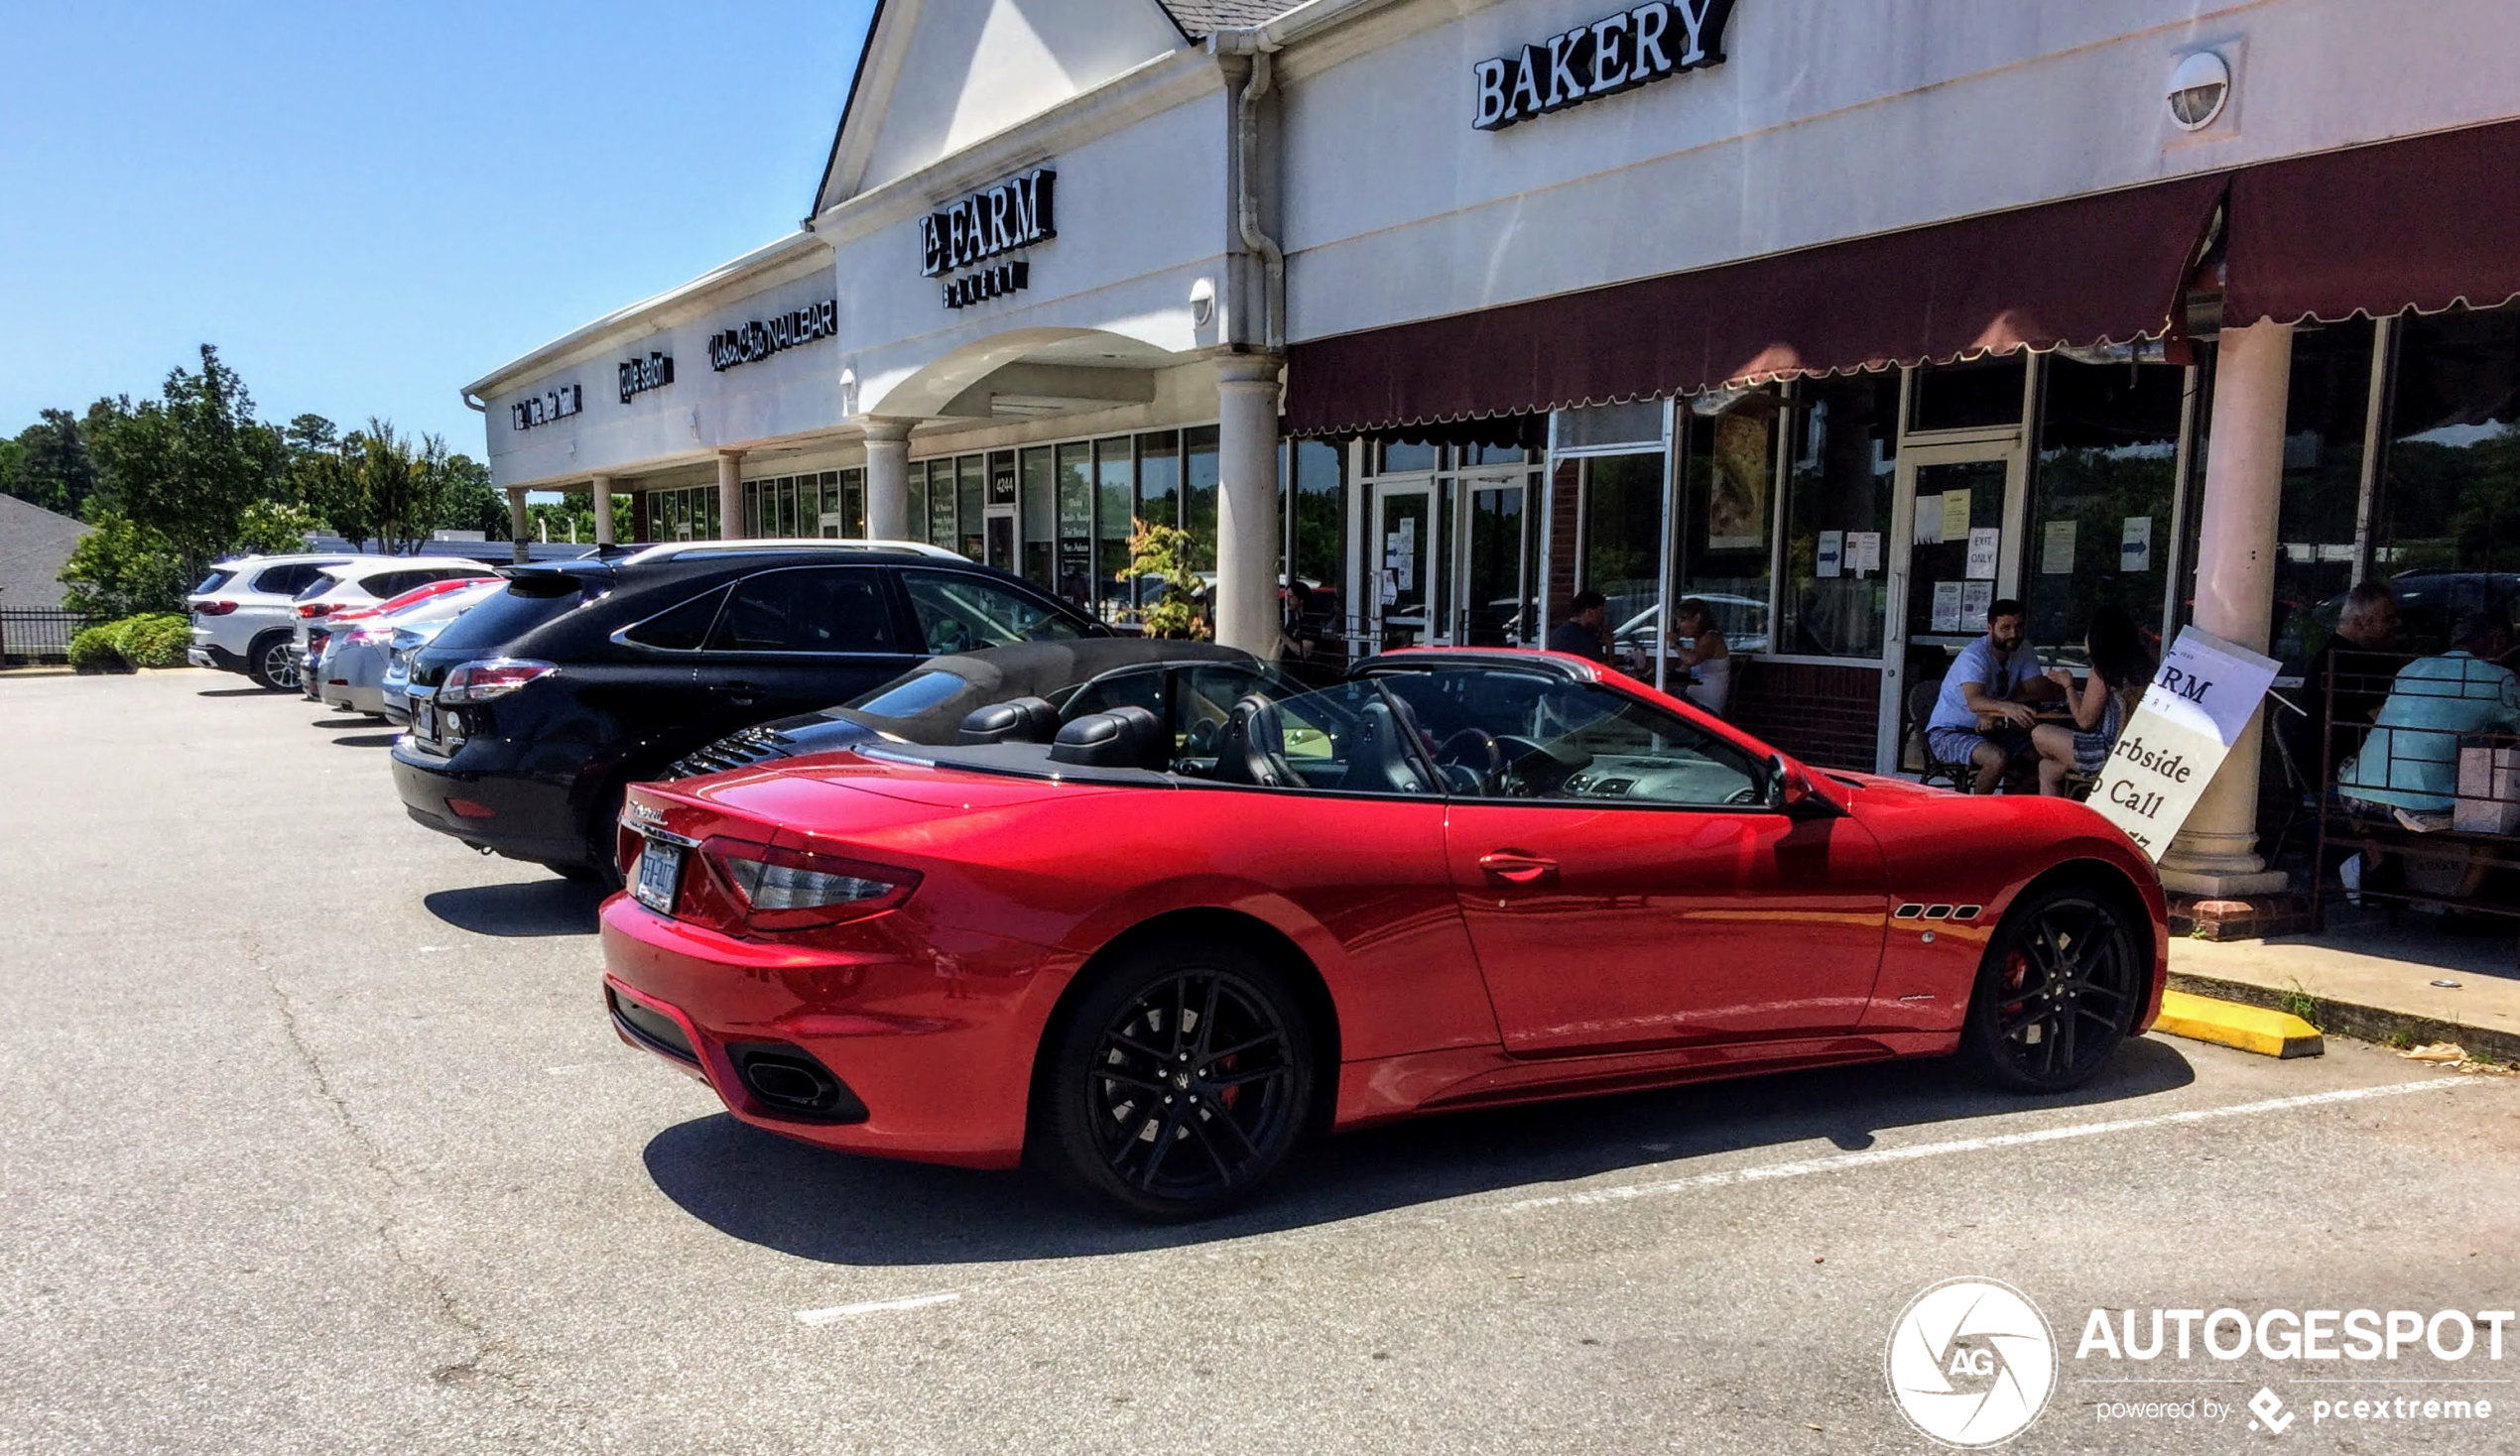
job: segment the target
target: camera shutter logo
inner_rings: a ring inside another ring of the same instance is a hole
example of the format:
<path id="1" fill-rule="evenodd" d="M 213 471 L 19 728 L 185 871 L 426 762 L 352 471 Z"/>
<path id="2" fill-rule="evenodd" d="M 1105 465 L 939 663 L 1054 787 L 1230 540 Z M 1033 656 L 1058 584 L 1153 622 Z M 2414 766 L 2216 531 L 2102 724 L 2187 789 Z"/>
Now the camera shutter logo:
<path id="1" fill-rule="evenodd" d="M 2056 1341 L 2044 1316 L 2021 1291 L 1995 1280 L 1961 1276 L 1933 1285 L 1912 1301 L 1894 1325 L 1886 1355 L 1887 1379 L 1897 1407 L 1918 1432 L 1941 1444 L 1964 1449 L 1991 1447 L 2016 1437 L 2038 1418 L 2052 1395 L 2057 1376 Z"/>

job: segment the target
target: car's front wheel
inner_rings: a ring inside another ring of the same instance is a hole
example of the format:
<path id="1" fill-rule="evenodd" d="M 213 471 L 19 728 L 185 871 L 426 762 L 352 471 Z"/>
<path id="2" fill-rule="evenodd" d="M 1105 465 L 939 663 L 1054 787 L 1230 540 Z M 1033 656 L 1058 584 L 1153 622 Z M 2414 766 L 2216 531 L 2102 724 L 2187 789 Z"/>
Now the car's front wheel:
<path id="1" fill-rule="evenodd" d="M 1305 1133 L 1315 1096 L 1312 1034 L 1302 1007 L 1278 967 L 1242 947 L 1169 939 L 1137 947 L 1102 969 L 1045 1046 L 1034 1130 L 1036 1159 L 1080 1192 L 1148 1220 L 1175 1221 L 1214 1216 L 1251 1195 L 1282 1163 Z"/>
<path id="2" fill-rule="evenodd" d="M 2029 1092 L 2056 1092 L 2079 1086 L 2096 1072 L 2121 1043 L 2140 1009 L 2148 976 L 2148 936 L 2116 898 L 2076 883 L 2040 891 L 2012 909 L 1998 928 L 1983 959 L 1963 1030 L 1961 1054 L 1974 1072 L 1996 1085 Z"/>
<path id="3" fill-rule="evenodd" d="M 294 645 L 286 632 L 267 634 L 253 642 L 248 651 L 247 666 L 248 674 L 257 684 L 269 690 L 288 690 L 299 686 L 299 674 Z"/>

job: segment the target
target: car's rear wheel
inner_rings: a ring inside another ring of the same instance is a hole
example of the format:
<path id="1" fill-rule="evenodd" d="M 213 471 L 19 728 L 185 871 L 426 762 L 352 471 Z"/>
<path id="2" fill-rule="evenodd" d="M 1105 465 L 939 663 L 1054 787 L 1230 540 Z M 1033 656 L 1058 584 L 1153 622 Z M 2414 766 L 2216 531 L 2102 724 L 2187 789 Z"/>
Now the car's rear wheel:
<path id="1" fill-rule="evenodd" d="M 255 639 L 249 648 L 247 658 L 248 676 L 259 685 L 269 690 L 283 691 L 300 686 L 294 646 L 288 633 L 276 631 Z"/>
<path id="2" fill-rule="evenodd" d="M 2136 920 L 2116 899 L 2084 884 L 2058 886 L 2033 895 L 2009 911 L 1990 943 L 1980 969 L 1962 1035 L 1962 1057 L 1979 1076 L 1997 1085 L 2029 1092 L 2063 1091 L 2079 1085 L 2096 1072 L 2123 1040 L 2141 1005 L 2148 968 Z"/>
<path id="3" fill-rule="evenodd" d="M 1149 1220 L 1170 1221 L 1211 1217 L 1250 1196 L 1281 1165 L 1305 1132 L 1315 1093 L 1312 1033 L 1303 1009 L 1276 965 L 1246 949 L 1189 940 L 1169 940 L 1140 946 L 1103 968 L 1047 1043 L 1034 1133 L 1037 1159 L 1081 1193 Z"/>

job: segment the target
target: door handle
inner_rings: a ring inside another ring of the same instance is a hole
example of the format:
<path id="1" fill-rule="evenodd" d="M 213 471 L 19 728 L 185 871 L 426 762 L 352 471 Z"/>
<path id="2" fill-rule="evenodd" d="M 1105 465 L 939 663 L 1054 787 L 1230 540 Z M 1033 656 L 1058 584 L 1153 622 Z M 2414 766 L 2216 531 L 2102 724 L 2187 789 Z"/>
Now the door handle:
<path id="1" fill-rule="evenodd" d="M 1501 850 L 1481 856 L 1477 864 L 1488 877 L 1516 885 L 1534 885 L 1554 877 L 1558 870 L 1557 861 L 1548 858 L 1515 851 Z"/>
<path id="2" fill-rule="evenodd" d="M 721 683 L 716 689 L 719 694 L 737 706 L 749 706 L 759 702 L 764 695 L 764 690 L 756 684 L 740 681 Z"/>

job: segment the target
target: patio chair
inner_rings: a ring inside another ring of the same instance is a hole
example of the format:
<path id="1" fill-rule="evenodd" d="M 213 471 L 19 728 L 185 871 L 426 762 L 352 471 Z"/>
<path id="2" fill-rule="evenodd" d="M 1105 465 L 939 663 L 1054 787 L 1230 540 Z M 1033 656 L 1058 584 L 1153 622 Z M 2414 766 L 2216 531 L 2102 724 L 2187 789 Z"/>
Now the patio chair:
<path id="1" fill-rule="evenodd" d="M 1940 678 L 1913 682 L 1905 694 L 1906 725 L 1902 738 L 1913 736 L 1923 768 L 1918 781 L 1926 786 L 1945 781 L 1955 790 L 1964 793 L 1971 791 L 1976 770 L 1966 762 L 1955 763 L 1940 759 L 1926 730 L 1941 689 Z"/>

